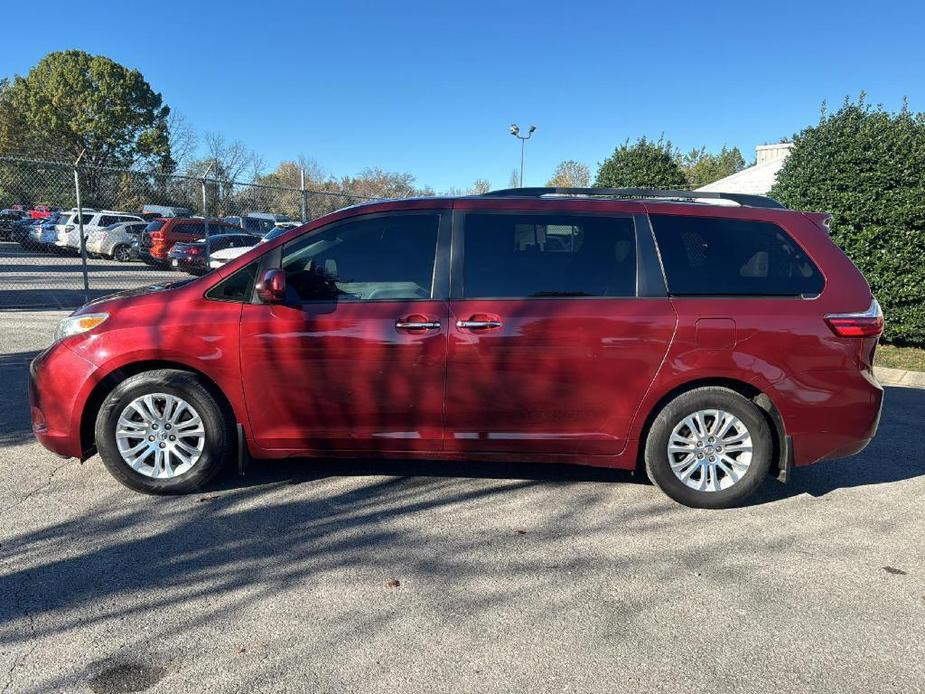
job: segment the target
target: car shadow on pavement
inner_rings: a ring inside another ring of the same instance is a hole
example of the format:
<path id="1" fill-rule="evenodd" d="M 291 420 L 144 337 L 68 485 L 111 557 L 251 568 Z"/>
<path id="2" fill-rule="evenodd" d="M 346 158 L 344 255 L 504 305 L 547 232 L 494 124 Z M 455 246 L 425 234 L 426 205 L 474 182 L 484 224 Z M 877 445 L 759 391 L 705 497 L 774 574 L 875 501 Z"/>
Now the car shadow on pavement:
<path id="1" fill-rule="evenodd" d="M 541 463 L 410 460 L 291 459 L 282 461 L 253 461 L 243 477 L 230 468 L 211 486 L 218 491 L 274 484 L 298 484 L 328 477 L 369 476 L 484 478 L 552 482 L 649 483 L 645 473 L 579 465 Z M 925 390 L 887 386 L 883 413 L 877 436 L 863 452 L 850 458 L 827 461 L 793 470 L 790 482 L 783 484 L 773 479 L 768 479 L 746 505 L 769 503 L 803 494 L 819 497 L 837 489 L 889 483 L 925 475 L 925 440 L 911 435 L 925 418 Z"/>

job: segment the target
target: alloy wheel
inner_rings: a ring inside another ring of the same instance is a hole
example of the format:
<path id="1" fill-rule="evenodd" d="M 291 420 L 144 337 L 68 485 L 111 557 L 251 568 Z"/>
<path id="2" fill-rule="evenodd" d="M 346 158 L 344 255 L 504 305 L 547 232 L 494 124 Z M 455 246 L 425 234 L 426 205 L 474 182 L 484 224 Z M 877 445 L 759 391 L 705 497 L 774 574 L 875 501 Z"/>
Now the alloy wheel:
<path id="1" fill-rule="evenodd" d="M 748 471 L 752 458 L 753 446 L 752 437 L 742 420 L 731 413 L 716 408 L 697 411 L 685 417 L 673 428 L 668 441 L 667 452 L 671 469 L 675 476 L 687 486 L 698 491 L 715 492 L 727 489 L 737 483 Z"/>
<path id="2" fill-rule="evenodd" d="M 140 474 L 157 479 L 170 479 L 188 472 L 202 456 L 205 445 L 206 434 L 202 419 L 189 402 L 177 396 L 164 393 L 154 393 L 141 396 L 133 400 L 123 409 L 116 426 L 115 437 L 119 452 L 124 462 Z"/>

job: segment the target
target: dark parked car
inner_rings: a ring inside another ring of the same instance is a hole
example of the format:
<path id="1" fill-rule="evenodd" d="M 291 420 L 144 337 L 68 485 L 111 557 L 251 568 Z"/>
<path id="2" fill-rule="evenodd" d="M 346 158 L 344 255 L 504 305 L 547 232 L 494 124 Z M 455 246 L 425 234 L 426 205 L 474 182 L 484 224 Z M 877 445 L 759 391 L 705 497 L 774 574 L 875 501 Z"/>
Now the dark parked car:
<path id="1" fill-rule="evenodd" d="M 168 254 L 170 265 L 174 269 L 196 275 L 205 274 L 209 269 L 208 261 L 212 253 L 231 248 L 248 248 L 260 243 L 261 237 L 250 234 L 222 234 L 212 236 L 200 241 L 174 244 Z"/>
<path id="2" fill-rule="evenodd" d="M 95 452 L 118 481 L 144 493 L 192 491 L 210 480 L 228 461 L 261 458 L 360 456 L 399 458 L 557 461 L 644 471 L 666 494 L 685 505 L 719 508 L 743 502 L 771 474 L 786 481 L 792 467 L 858 453 L 876 434 L 883 394 L 871 367 L 884 319 L 864 277 L 829 237 L 826 214 L 793 212 L 764 197 L 700 192 L 556 188 L 508 190 L 468 197 L 381 201 L 347 208 L 265 242 L 201 278 L 129 292 L 88 304 L 60 323 L 54 344 L 31 363 L 30 396 L 33 432 L 44 446 L 61 455 L 85 459 Z M 702 203 L 715 197 L 740 204 L 730 206 Z"/>
<path id="3" fill-rule="evenodd" d="M 0 240 L 11 240 L 11 234 L 13 229 L 14 223 L 26 219 L 32 219 L 27 212 L 20 210 L 4 209 L 0 211 Z"/>

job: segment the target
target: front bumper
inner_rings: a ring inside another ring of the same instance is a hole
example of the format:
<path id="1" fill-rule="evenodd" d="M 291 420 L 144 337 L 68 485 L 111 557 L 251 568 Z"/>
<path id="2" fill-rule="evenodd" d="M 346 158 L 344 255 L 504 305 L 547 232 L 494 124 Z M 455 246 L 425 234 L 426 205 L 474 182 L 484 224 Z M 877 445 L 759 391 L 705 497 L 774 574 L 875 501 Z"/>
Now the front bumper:
<path id="1" fill-rule="evenodd" d="M 41 352 L 31 363 L 28 392 L 33 432 L 39 442 L 50 451 L 62 456 L 84 458 L 80 434 L 83 405 L 94 383 L 93 376 L 97 367 L 71 350 L 66 339 Z"/>

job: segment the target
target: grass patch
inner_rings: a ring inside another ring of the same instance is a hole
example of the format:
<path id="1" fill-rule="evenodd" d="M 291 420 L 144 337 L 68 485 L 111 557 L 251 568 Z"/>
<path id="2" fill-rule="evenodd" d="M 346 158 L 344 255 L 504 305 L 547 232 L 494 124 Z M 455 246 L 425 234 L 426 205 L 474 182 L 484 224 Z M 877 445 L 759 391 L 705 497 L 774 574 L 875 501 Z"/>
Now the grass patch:
<path id="1" fill-rule="evenodd" d="M 875 365 L 883 367 L 925 372 L 925 349 L 910 347 L 899 347 L 891 345 L 886 345 L 880 344 L 875 355 Z"/>

